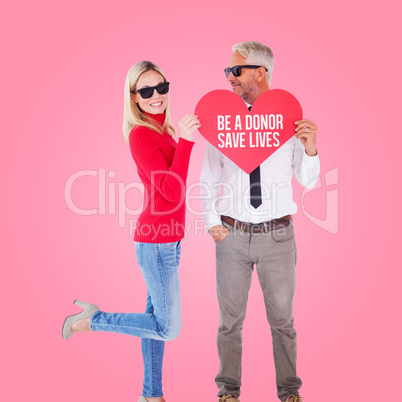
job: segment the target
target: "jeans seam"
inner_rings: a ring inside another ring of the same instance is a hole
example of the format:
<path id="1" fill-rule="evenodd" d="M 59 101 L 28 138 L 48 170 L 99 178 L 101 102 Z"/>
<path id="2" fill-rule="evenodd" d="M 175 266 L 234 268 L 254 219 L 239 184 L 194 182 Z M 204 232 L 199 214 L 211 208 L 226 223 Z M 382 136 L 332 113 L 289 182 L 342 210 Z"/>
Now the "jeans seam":
<path id="1" fill-rule="evenodd" d="M 160 338 L 155 338 L 157 339 L 151 338 L 147 338 L 145 339 L 150 339 L 162 341 L 166 341 L 163 335 L 165 335 L 164 331 L 160 330 L 155 330 L 149 329 L 144 327 L 136 326 L 136 328 L 152 335 L 156 333 Z M 131 328 L 131 326 L 129 325 L 114 324 L 102 323 L 96 323 L 94 328 L 90 328 L 94 331 L 100 331 L 105 330 L 101 327 L 103 326 L 107 327 L 120 328 Z M 114 332 L 119 332 L 117 331 L 111 331 Z"/>
<path id="2" fill-rule="evenodd" d="M 164 318 L 163 316 L 164 325 L 162 325 L 160 332 L 166 336 L 166 333 L 169 326 L 169 324 L 167 321 L 167 313 L 166 309 L 167 305 L 166 296 L 166 290 L 164 278 L 163 274 L 163 270 L 161 261 L 160 252 L 160 248 L 159 243 L 157 248 L 158 250 L 158 264 L 160 275 L 163 292 L 163 296 L 164 304 L 163 303 L 164 312 L 163 310 Z"/>
<path id="3" fill-rule="evenodd" d="M 95 323 L 95 325 L 111 326 L 114 327 L 133 327 L 130 325 L 118 324 L 100 323 Z M 157 331 L 149 329 L 145 327 L 141 327 L 137 325 L 136 324 L 135 328 L 152 332 L 157 332 Z M 160 332 L 162 332 L 161 330 Z"/>
<path id="4" fill-rule="evenodd" d="M 151 377 L 152 381 L 151 382 L 152 386 L 151 393 L 153 396 L 154 392 L 154 366 L 153 368 L 154 360 L 154 353 L 153 346 L 153 342 L 151 339 L 151 357 L 152 361 L 151 368 Z"/>

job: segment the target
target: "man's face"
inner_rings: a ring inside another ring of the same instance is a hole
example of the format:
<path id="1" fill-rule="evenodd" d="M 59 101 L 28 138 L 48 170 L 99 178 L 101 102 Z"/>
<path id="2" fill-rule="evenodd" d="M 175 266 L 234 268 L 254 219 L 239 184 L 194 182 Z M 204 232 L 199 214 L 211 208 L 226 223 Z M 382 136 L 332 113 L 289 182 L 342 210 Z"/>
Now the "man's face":
<path id="1" fill-rule="evenodd" d="M 255 70 L 251 69 L 242 69 L 240 77 L 235 77 L 232 72 L 229 75 L 228 80 L 232 87 L 233 91 L 237 94 L 244 100 L 249 103 L 253 103 L 254 99 L 254 95 L 259 89 L 258 83 L 255 78 Z M 237 51 L 231 55 L 229 62 L 229 68 L 237 65 L 247 65 L 246 59 Z"/>

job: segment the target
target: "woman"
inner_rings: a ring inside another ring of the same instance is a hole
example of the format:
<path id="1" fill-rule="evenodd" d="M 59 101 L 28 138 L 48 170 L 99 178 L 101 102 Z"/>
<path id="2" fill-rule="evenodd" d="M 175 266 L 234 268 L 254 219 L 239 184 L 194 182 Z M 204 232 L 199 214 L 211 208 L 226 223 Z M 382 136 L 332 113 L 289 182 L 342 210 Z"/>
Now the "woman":
<path id="1" fill-rule="evenodd" d="M 88 331 L 103 331 L 116 332 L 141 337 L 144 366 L 144 387 L 139 402 L 153 401 L 164 402 L 162 387 L 162 364 L 165 340 L 175 340 L 181 329 L 180 289 L 178 271 L 180 255 L 180 241 L 184 237 L 185 207 L 185 188 L 194 130 L 201 126 L 195 115 L 187 115 L 180 122 L 180 137 L 177 143 L 173 138 L 175 129 L 170 120 L 169 105 L 169 84 L 159 67 L 148 61 L 142 61 L 133 66 L 128 72 L 125 85 L 123 132 L 137 166 L 139 175 L 145 187 L 144 198 L 144 208 L 139 218 L 134 237 L 137 259 L 147 286 L 146 313 L 104 313 L 95 305 L 78 301 L 73 302 L 85 309 L 81 313 L 67 317 L 63 326 L 63 338 L 68 339 L 73 332 Z"/>

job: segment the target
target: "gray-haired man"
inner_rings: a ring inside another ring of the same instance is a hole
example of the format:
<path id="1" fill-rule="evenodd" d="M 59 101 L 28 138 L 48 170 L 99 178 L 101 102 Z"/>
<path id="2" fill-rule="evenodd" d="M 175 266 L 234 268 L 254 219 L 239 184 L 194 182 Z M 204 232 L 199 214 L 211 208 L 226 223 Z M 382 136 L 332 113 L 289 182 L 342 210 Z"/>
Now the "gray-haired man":
<path id="1" fill-rule="evenodd" d="M 283 402 L 296 402 L 301 400 L 298 391 L 302 383 L 296 372 L 296 333 L 293 327 L 293 303 L 295 288 L 296 247 L 292 219 L 297 207 L 292 198 L 291 178 L 294 173 L 298 181 L 305 187 L 313 187 L 319 175 L 320 166 L 316 148 L 317 126 L 307 118 L 294 123 L 296 134 L 249 175 L 244 172 L 214 147 L 208 144 L 205 152 L 200 181 L 207 187 L 202 190 L 202 205 L 206 226 L 216 243 L 216 268 L 217 292 L 220 310 L 220 322 L 217 339 L 220 362 L 220 368 L 215 380 L 219 390 L 218 395 L 220 402 L 237 402 L 240 394 L 242 345 L 241 331 L 246 312 L 247 301 L 253 269 L 255 264 L 264 297 L 267 316 L 272 335 L 278 397 Z M 244 42 L 233 46 L 228 68 L 224 70 L 232 89 L 251 107 L 259 95 L 269 90 L 273 66 L 273 54 L 269 48 L 259 42 Z M 223 192 L 219 196 L 221 182 Z"/>

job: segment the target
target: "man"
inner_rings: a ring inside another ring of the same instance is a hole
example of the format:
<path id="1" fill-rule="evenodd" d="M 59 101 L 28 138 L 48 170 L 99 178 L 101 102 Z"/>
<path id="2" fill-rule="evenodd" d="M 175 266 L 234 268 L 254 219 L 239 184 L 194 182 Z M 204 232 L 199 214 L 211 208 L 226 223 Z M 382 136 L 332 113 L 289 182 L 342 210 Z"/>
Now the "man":
<path id="1" fill-rule="evenodd" d="M 278 398 L 283 402 L 300 402 L 299 389 L 302 383 L 296 372 L 296 333 L 293 327 L 293 303 L 295 288 L 296 249 L 292 219 L 297 207 L 292 198 L 291 180 L 293 171 L 298 181 L 305 187 L 313 187 L 319 175 L 319 162 L 316 146 L 317 126 L 309 120 L 303 119 L 295 123 L 295 135 L 249 175 L 243 171 L 211 145 L 207 144 L 201 173 L 202 193 L 202 207 L 206 226 L 216 243 L 216 268 L 217 290 L 220 312 L 220 322 L 217 339 L 220 368 L 215 380 L 218 387 L 219 402 L 237 402 L 240 394 L 242 345 L 241 331 L 246 312 L 248 293 L 255 263 L 265 302 L 266 312 L 272 336 Z M 269 90 L 273 66 L 273 54 L 269 48 L 259 42 L 244 42 L 233 46 L 228 68 L 224 70 L 234 92 L 238 94 L 250 108 L 259 95 Z"/>

